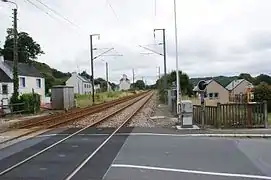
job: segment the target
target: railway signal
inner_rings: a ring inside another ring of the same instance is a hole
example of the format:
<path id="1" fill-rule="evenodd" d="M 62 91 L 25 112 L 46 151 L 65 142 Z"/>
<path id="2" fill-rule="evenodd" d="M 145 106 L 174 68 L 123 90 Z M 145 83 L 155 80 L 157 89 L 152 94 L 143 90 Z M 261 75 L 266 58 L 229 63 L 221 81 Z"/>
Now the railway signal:
<path id="1" fill-rule="evenodd" d="M 207 82 L 203 80 L 202 80 L 200 81 L 199 81 L 197 86 L 199 91 L 204 92 L 205 91 L 207 86 Z"/>

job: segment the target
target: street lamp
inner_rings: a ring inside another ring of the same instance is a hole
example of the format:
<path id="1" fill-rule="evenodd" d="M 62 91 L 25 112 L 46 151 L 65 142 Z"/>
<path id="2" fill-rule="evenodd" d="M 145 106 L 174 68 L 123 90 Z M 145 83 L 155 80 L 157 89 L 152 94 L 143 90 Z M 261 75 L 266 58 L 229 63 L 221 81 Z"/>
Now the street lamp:
<path id="1" fill-rule="evenodd" d="M 18 90 L 19 86 L 18 77 L 18 52 L 17 35 L 18 35 L 17 28 L 17 12 L 18 6 L 15 2 L 7 0 L 0 0 L 3 2 L 10 3 L 16 6 L 15 7 L 13 10 L 13 46 L 14 44 L 13 51 L 13 94 L 12 99 L 16 101 L 17 101 L 19 95 Z"/>
<path id="2" fill-rule="evenodd" d="M 92 85 L 92 101 L 93 105 L 95 101 L 94 98 L 94 74 L 93 59 L 94 61 L 93 54 L 93 36 L 97 36 L 99 41 L 100 37 L 100 34 L 93 34 L 91 35 L 90 36 L 90 44 L 91 60 L 91 68 L 92 82 L 91 81 Z"/>
<path id="3" fill-rule="evenodd" d="M 17 7 L 15 8 L 18 9 L 18 6 L 15 2 L 7 0 L 2 0 L 0 1 L 5 2 L 13 4 Z"/>

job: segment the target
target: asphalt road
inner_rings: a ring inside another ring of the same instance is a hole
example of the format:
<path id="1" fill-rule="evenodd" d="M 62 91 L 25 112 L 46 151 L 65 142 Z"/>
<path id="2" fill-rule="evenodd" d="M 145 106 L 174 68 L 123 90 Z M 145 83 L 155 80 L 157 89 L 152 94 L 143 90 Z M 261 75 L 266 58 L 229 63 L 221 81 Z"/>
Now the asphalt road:
<path id="1" fill-rule="evenodd" d="M 176 136 L 176 132 L 171 135 L 162 136 L 161 133 L 171 133 L 170 129 L 131 129 L 121 130 L 124 134 L 115 136 L 98 151 L 90 160 L 73 178 L 82 180 L 87 179 L 128 180 L 154 180 L 162 180 L 166 179 L 170 180 L 181 179 L 226 180 L 232 179 L 236 180 L 247 179 L 271 179 L 271 139 L 251 139 L 192 137 L 182 137 Z M 0 177 L 0 179 L 43 179 L 58 180 L 66 177 L 106 139 L 113 129 L 99 130 L 93 128 L 87 130 L 76 136 L 67 140 L 24 164 Z M 60 133 L 56 136 L 45 136 L 31 139 L 10 147 L 0 150 L 0 171 L 18 162 L 52 144 L 72 133 L 77 129 L 69 129 Z M 148 132 L 152 132 L 159 133 L 159 135 L 136 135 L 126 136 L 132 131 L 133 133 Z"/>

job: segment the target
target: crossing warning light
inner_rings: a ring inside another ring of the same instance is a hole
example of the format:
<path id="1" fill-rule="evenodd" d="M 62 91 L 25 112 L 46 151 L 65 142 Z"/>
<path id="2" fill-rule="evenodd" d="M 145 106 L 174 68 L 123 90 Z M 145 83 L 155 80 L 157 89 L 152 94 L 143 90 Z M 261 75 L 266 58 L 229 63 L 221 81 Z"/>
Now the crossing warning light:
<path id="1" fill-rule="evenodd" d="M 197 86 L 199 90 L 200 91 L 205 91 L 206 90 L 207 82 L 203 80 L 202 80 L 200 81 L 199 81 Z"/>

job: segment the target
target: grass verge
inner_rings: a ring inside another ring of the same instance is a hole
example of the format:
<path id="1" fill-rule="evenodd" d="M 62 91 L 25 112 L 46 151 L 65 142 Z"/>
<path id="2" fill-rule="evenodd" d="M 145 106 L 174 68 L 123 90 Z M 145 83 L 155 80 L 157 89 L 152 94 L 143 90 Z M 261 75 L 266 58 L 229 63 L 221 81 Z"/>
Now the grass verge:
<path id="1" fill-rule="evenodd" d="M 118 91 L 116 92 L 104 92 L 95 94 L 95 104 L 105 103 L 103 102 L 105 102 L 114 100 L 125 96 L 131 95 L 134 93 L 130 92 L 124 92 Z M 92 104 L 92 96 L 91 94 L 87 94 L 85 95 L 77 95 L 76 99 L 77 103 L 77 106 L 81 108 L 89 106 L 93 105 Z"/>

